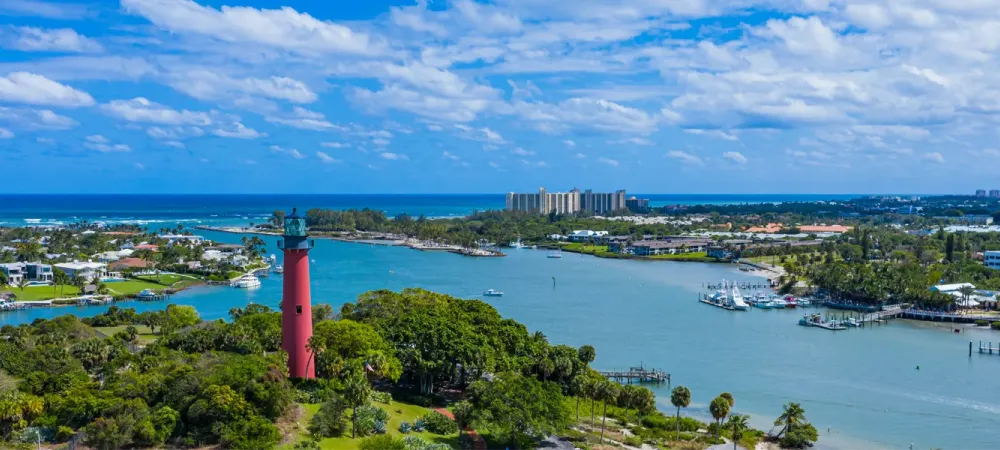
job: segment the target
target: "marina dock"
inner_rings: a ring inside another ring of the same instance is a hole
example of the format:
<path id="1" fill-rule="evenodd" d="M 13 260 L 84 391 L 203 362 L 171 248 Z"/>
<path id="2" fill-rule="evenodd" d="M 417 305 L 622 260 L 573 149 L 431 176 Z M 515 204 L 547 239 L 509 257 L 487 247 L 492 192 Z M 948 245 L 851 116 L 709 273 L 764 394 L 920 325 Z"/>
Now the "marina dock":
<path id="1" fill-rule="evenodd" d="M 992 344 L 992 342 L 985 342 L 980 341 L 978 348 L 980 354 L 987 354 L 991 355 L 995 354 L 1000 355 L 1000 342 L 995 348 Z M 971 358 L 972 352 L 972 342 L 970 341 L 969 354 Z"/>
<path id="2" fill-rule="evenodd" d="M 699 302 L 727 310 L 734 311 L 738 311 L 735 308 L 725 305 L 713 302 L 709 300 L 704 298 L 699 298 Z"/>
<path id="3" fill-rule="evenodd" d="M 601 375 L 607 378 L 623 384 L 632 384 L 633 380 L 639 383 L 653 383 L 660 384 L 665 383 L 669 384 L 671 380 L 670 374 L 658 369 L 648 369 L 641 366 L 637 367 L 632 367 L 627 370 L 599 371 Z"/>

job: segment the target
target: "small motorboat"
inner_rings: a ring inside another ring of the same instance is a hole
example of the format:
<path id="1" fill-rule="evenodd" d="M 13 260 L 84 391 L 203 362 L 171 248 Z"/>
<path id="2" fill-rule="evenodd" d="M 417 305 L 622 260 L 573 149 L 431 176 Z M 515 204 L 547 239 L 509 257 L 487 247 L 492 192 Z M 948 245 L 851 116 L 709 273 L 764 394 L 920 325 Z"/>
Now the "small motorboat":
<path id="1" fill-rule="evenodd" d="M 483 291 L 483 296 L 488 297 L 501 297 L 503 296 L 503 292 L 495 290 L 496 289 L 490 289 L 484 292 Z"/>
<path id="2" fill-rule="evenodd" d="M 558 258 L 562 258 L 562 256 L 561 252 L 557 252 L 550 252 L 547 256 L 547 258 L 558 259 Z"/>
<path id="3" fill-rule="evenodd" d="M 158 296 L 155 292 L 149 289 L 144 289 L 135 296 L 139 300 L 149 300 L 154 299 Z"/>
<path id="4" fill-rule="evenodd" d="M 277 265 L 273 267 L 272 271 L 278 274 L 283 274 L 283 272 L 284 270 L 282 265 Z"/>
<path id="5" fill-rule="evenodd" d="M 861 326 L 861 322 L 856 319 L 852 317 L 853 318 L 849 318 L 842 320 L 841 324 L 848 327 L 859 327 Z"/>

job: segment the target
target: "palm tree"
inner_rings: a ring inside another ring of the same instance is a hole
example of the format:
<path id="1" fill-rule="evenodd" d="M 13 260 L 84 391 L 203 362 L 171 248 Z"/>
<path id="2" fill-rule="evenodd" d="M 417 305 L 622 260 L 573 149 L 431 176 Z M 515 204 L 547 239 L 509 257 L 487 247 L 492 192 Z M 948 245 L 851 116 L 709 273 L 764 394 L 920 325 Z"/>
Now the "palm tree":
<path id="1" fill-rule="evenodd" d="M 713 399 L 709 406 L 710 412 L 716 422 L 715 436 L 718 441 L 719 431 L 721 425 L 721 420 L 729 414 L 730 408 L 728 400 L 720 396 Z"/>
<path id="2" fill-rule="evenodd" d="M 784 405 L 784 410 L 781 416 L 775 420 L 774 425 L 777 426 L 783 426 L 777 437 L 780 438 L 785 433 L 794 429 L 794 427 L 808 421 L 804 415 L 805 412 L 799 403 L 790 402 Z"/>
<path id="3" fill-rule="evenodd" d="M 729 404 L 730 408 L 730 411 L 735 405 L 735 400 L 732 394 L 731 394 L 727 392 L 723 392 L 719 397 L 726 399 Z M 725 418 L 722 419 L 725 420 Z"/>
<path id="4" fill-rule="evenodd" d="M 595 402 L 598 397 L 598 390 L 601 380 L 597 379 L 588 379 L 585 387 L 585 391 L 588 398 L 591 399 L 591 426 L 595 423 L 594 417 L 596 408 L 595 407 Z"/>
<path id="5" fill-rule="evenodd" d="M 19 299 L 24 300 L 24 292 L 25 288 L 29 286 L 29 281 L 26 276 L 22 276 L 22 278 L 18 281 L 17 286 L 19 289 L 21 293 L 21 298 Z"/>
<path id="6" fill-rule="evenodd" d="M 601 440 L 600 442 L 603 443 L 606 418 L 606 413 L 608 402 L 614 400 L 618 397 L 620 391 L 619 387 L 616 383 L 606 380 L 602 380 L 598 388 L 598 395 L 604 403 L 602 415 Z"/>
<path id="7" fill-rule="evenodd" d="M 691 401 L 691 392 L 686 386 L 677 386 L 671 393 L 671 404 L 677 408 L 676 421 L 675 419 L 676 427 L 676 433 L 675 440 L 679 440 L 680 416 L 680 410 L 689 406 Z"/>
<path id="8" fill-rule="evenodd" d="M 581 373 L 573 378 L 570 383 L 570 388 L 572 392 L 576 398 L 576 422 L 579 422 L 579 408 L 580 398 L 584 395 L 586 390 L 587 380 Z"/>
<path id="9" fill-rule="evenodd" d="M 344 398 L 352 408 L 352 439 L 356 438 L 357 418 L 357 409 L 367 404 L 372 389 L 362 367 L 356 366 L 348 371 L 346 379 L 344 381 Z"/>
<path id="10" fill-rule="evenodd" d="M 630 408 L 632 404 L 638 396 L 639 387 L 629 384 L 621 387 L 621 390 L 619 396 L 619 401 L 625 404 L 625 420 L 628 421 L 628 413 Z"/>
<path id="11" fill-rule="evenodd" d="M 731 431 L 734 448 L 734 450 L 737 450 L 737 442 L 744 437 L 745 432 L 749 430 L 750 428 L 748 420 L 748 416 L 740 414 L 735 414 L 730 417 L 727 425 Z"/>
<path id="12" fill-rule="evenodd" d="M 963 300 L 963 305 L 967 305 L 968 301 L 971 296 L 975 291 L 974 287 L 967 285 L 963 285 L 958 291 L 962 294 Z"/>

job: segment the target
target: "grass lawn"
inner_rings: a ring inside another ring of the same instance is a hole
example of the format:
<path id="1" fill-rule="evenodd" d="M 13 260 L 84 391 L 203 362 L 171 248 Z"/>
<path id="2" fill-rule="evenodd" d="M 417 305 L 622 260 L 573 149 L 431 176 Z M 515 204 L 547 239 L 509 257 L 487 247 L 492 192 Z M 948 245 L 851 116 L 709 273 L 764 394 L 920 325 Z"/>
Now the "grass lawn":
<path id="1" fill-rule="evenodd" d="M 106 283 L 106 285 L 111 292 L 111 294 L 116 294 L 129 295 L 136 294 L 146 289 L 158 291 L 165 289 L 165 286 L 150 282 L 137 279 L 131 279 L 129 280 Z"/>
<path id="2" fill-rule="evenodd" d="M 398 430 L 401 423 L 405 421 L 412 424 L 415 420 L 429 413 L 431 409 L 415 405 L 394 401 L 390 404 L 373 403 L 373 405 L 386 410 L 390 416 L 387 426 L 387 434 L 395 436 L 403 435 Z M 320 447 L 325 450 L 356 450 L 361 439 L 350 439 L 350 420 L 348 416 L 348 429 L 344 437 L 326 438 L 319 441 Z M 319 409 L 320 404 L 303 404 L 304 414 L 298 421 L 300 430 L 291 442 L 278 448 L 284 450 L 291 449 L 296 442 L 308 439 L 308 433 L 306 429 L 310 420 Z M 438 435 L 426 431 L 418 433 L 408 433 L 422 438 L 433 443 L 446 443 L 458 449 L 458 433 L 450 435 Z"/>
<path id="3" fill-rule="evenodd" d="M 153 334 L 148 326 L 142 325 L 134 325 L 138 332 L 137 337 L 137 341 L 141 344 L 147 344 L 151 343 L 157 339 L 158 335 Z M 97 327 L 94 329 L 106 337 L 114 336 L 113 335 L 120 331 L 124 331 L 128 326 L 117 326 L 115 327 Z"/>
<path id="4" fill-rule="evenodd" d="M 175 274 L 162 274 L 158 276 L 154 275 L 144 275 L 133 278 L 135 280 L 140 280 L 160 284 L 165 286 L 169 286 L 185 278 Z"/>
<path id="5" fill-rule="evenodd" d="M 66 285 L 57 287 L 49 286 L 30 286 L 25 288 L 23 294 L 19 288 L 13 287 L 8 289 L 17 296 L 18 300 L 27 301 L 48 300 L 57 297 L 71 297 L 79 295 L 79 291 L 75 286 Z"/>
<path id="6" fill-rule="evenodd" d="M 671 254 L 667 254 L 648 256 L 652 259 L 663 260 L 691 261 L 712 262 L 717 262 L 716 258 L 708 257 L 706 252 L 691 252 L 689 253 Z"/>

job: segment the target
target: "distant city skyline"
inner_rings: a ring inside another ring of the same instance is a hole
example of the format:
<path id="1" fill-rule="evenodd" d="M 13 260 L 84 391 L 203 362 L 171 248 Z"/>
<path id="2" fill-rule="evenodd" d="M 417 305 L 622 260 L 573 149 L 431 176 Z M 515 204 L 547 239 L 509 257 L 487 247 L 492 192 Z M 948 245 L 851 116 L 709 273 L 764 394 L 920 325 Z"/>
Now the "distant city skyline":
<path id="1" fill-rule="evenodd" d="M 0 3 L 0 156 L 6 193 L 497 193 L 582 184 L 604 192 L 626 185 L 630 192 L 717 193 L 846 193 L 921 192 L 925 194 L 975 192 L 1000 159 L 995 143 L 994 98 L 1000 97 L 999 60 L 991 43 L 967 31 L 989 27 L 996 10 L 988 1 L 955 8 L 924 0 L 904 8 L 886 0 L 781 2 L 594 0 L 566 3 L 531 0 L 318 2 L 302 0 L 138 0 L 100 1 L 5 0 Z"/>

